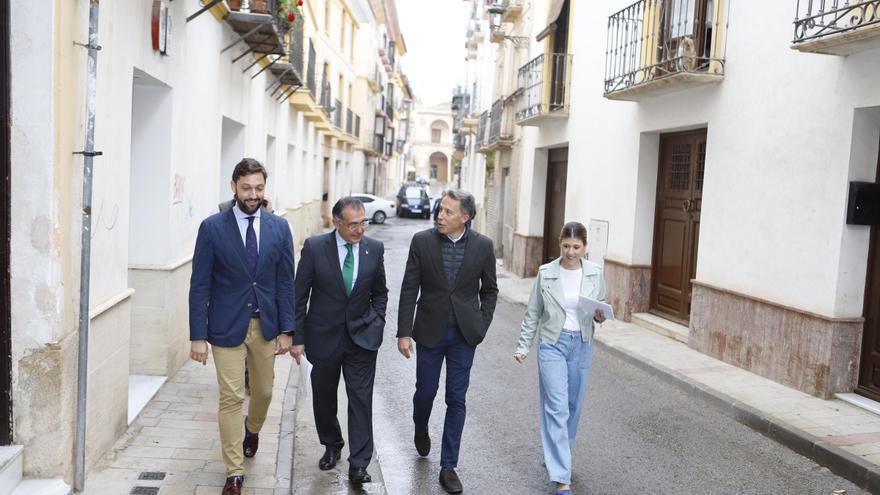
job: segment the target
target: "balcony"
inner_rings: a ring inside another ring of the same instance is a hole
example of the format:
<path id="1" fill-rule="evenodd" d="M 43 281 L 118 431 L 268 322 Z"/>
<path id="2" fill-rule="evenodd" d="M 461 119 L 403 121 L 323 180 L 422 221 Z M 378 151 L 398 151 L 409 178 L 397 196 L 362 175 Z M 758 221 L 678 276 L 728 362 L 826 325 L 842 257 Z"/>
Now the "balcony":
<path id="1" fill-rule="evenodd" d="M 374 66 L 374 69 L 367 82 L 369 86 L 373 93 L 377 93 L 381 92 L 384 85 L 381 78 L 382 73 L 379 65 L 378 64 Z"/>
<path id="2" fill-rule="evenodd" d="M 484 153 L 486 152 L 485 148 L 487 144 L 487 134 L 489 123 L 489 111 L 484 111 L 479 115 L 475 136 L 475 148 L 478 153 Z"/>
<path id="3" fill-rule="evenodd" d="M 376 155 L 380 155 L 384 154 L 385 148 L 385 141 L 384 134 L 374 134 L 373 139 L 373 143 L 372 150 Z"/>
<path id="4" fill-rule="evenodd" d="M 289 44 L 289 52 L 287 56 L 270 63 L 269 68 L 276 80 L 283 84 L 294 87 L 299 87 L 303 85 L 304 81 L 303 77 L 305 66 L 304 24 L 302 16 L 298 15 L 286 37 L 287 44 Z"/>
<path id="5" fill-rule="evenodd" d="M 798 0 L 792 48 L 804 52 L 828 54 L 844 56 L 880 47 L 880 4 L 876 0 L 864 1 L 830 0 L 826 1 Z"/>
<path id="6" fill-rule="evenodd" d="M 503 0 L 502 5 L 504 11 L 501 18 L 503 22 L 515 22 L 520 18 L 523 8 L 523 0 Z"/>
<path id="7" fill-rule="evenodd" d="M 287 32 L 290 28 L 290 24 L 286 20 L 275 14 L 278 9 L 277 0 L 252 0 L 248 10 L 243 9 L 240 1 L 228 1 L 229 11 L 224 20 L 239 36 L 234 42 L 223 49 L 225 51 L 243 42 L 248 46 L 248 52 L 287 56 L 287 48 L 285 40 Z"/>
<path id="8" fill-rule="evenodd" d="M 332 113 L 333 122 L 335 127 L 341 131 L 343 127 L 343 108 L 340 100 L 336 99 L 333 102 L 333 106 L 329 113 Z"/>
<path id="9" fill-rule="evenodd" d="M 354 135 L 354 119 L 352 110 L 350 108 L 346 110 L 346 115 L 345 132 L 350 135 Z"/>
<path id="10" fill-rule="evenodd" d="M 572 55 L 555 53 L 549 56 L 550 63 L 544 63 L 548 59 L 542 54 L 520 68 L 518 72 L 518 81 L 516 123 L 520 125 L 540 125 L 551 119 L 567 118 L 569 110 L 570 90 L 570 69 L 572 61 Z"/>
<path id="11" fill-rule="evenodd" d="M 727 15 L 719 3 L 708 0 L 641 0 L 609 17 L 605 78 L 605 97 L 614 100 L 639 101 L 643 98 L 671 93 L 697 86 L 720 83 L 723 79 L 726 47 Z"/>
<path id="12" fill-rule="evenodd" d="M 354 135 L 358 138 L 360 138 L 361 118 L 359 115 L 355 115 L 354 126 Z"/>
<path id="13" fill-rule="evenodd" d="M 512 146 L 514 138 L 513 135 L 513 111 L 511 105 L 507 104 L 504 97 L 497 100 L 493 103 L 489 117 L 489 133 L 484 150 L 487 151 L 494 151 L 503 148 L 508 148 Z"/>

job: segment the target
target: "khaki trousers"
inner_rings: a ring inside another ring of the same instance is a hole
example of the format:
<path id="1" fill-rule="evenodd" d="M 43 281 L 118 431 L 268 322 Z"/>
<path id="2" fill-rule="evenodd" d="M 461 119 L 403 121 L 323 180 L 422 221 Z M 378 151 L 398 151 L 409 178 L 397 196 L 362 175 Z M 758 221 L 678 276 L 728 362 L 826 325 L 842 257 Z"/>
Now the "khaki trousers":
<path id="1" fill-rule="evenodd" d="M 274 380 L 275 340 L 267 341 L 263 338 L 260 320 L 252 317 L 249 321 L 247 336 L 241 345 L 234 347 L 225 347 L 211 346 L 217 374 L 219 389 L 219 407 L 218 416 L 222 453 L 228 476 L 244 475 L 243 441 L 244 437 L 241 413 L 245 395 L 244 374 L 247 365 L 251 392 L 246 423 L 249 432 L 258 433 L 263 426 L 271 400 Z"/>

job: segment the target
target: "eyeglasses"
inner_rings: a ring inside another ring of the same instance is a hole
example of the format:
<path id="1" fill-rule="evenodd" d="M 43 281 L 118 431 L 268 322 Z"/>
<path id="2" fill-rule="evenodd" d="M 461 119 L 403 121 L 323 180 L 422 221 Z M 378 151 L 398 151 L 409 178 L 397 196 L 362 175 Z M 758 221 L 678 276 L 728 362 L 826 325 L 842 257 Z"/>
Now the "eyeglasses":
<path id="1" fill-rule="evenodd" d="M 349 232 L 354 232 L 358 230 L 359 229 L 365 229 L 369 222 L 365 219 L 364 221 L 358 222 L 350 223 L 346 225 L 345 226 Z M 340 223 L 342 222 L 338 222 L 336 223 Z"/>

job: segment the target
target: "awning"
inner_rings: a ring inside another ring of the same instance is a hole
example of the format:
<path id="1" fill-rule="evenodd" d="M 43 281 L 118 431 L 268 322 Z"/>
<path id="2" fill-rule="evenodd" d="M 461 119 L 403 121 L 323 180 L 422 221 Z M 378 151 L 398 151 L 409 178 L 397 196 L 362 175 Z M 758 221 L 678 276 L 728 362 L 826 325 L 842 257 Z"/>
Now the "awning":
<path id="1" fill-rule="evenodd" d="M 552 33 L 557 29 L 557 21 L 561 13 L 566 0 L 552 0 L 547 21 L 547 25 L 536 37 L 536 41 L 541 41 Z"/>

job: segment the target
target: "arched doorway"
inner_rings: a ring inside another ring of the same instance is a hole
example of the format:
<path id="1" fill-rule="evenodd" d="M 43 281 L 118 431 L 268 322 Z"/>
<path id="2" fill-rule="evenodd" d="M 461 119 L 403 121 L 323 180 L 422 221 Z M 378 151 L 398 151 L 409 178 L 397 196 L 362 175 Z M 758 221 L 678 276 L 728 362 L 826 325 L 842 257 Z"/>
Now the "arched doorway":
<path id="1" fill-rule="evenodd" d="M 446 184 L 449 180 L 449 161 L 447 156 L 441 152 L 435 152 L 430 155 L 429 160 L 430 179 L 435 180 L 439 183 Z"/>

